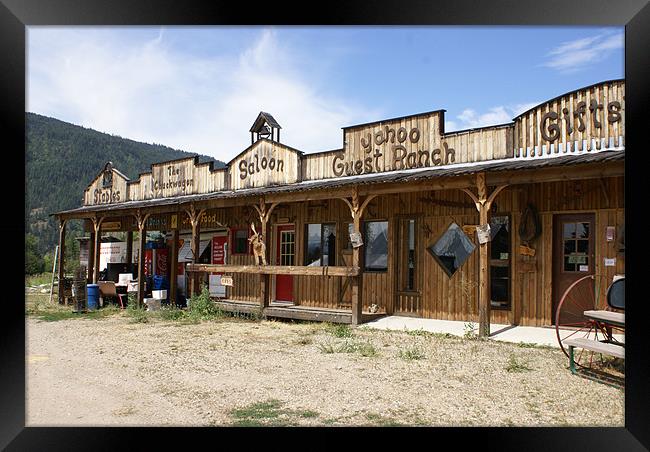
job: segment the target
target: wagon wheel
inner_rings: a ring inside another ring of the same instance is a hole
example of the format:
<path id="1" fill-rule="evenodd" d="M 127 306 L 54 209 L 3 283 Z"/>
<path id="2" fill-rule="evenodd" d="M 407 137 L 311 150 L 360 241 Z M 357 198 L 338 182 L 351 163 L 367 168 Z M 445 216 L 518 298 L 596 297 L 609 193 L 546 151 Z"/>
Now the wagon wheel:
<path id="1" fill-rule="evenodd" d="M 586 338 L 603 342 L 610 342 L 611 333 L 601 324 L 584 316 L 583 311 L 601 308 L 604 303 L 596 303 L 607 287 L 607 278 L 603 275 L 586 275 L 572 283 L 563 294 L 555 314 L 556 335 L 560 346 L 565 355 L 569 358 L 569 348 L 565 341 L 571 338 Z M 604 364 L 602 355 L 593 351 L 577 348 L 574 354 L 574 361 L 576 365 L 585 368 L 591 367 L 598 362 Z"/>

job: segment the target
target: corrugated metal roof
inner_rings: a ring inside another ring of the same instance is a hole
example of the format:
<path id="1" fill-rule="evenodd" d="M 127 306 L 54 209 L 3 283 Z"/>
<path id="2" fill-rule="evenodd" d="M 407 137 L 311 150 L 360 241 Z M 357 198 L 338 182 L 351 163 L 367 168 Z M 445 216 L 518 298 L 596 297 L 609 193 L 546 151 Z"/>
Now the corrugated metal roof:
<path id="1" fill-rule="evenodd" d="M 485 171 L 490 172 L 520 170 L 535 170 L 541 168 L 560 166 L 569 166 L 592 163 L 618 161 L 624 160 L 625 150 L 610 151 L 589 152 L 584 154 L 556 156 L 547 158 L 505 159 L 429 168 L 419 168 L 407 170 L 365 174 L 358 176 L 354 176 L 298 182 L 292 184 L 226 191 L 184 196 L 136 201 L 129 201 L 117 204 L 88 206 L 56 213 L 59 214 L 81 213 L 179 204 L 195 201 L 201 201 L 217 199 L 227 199 L 275 193 L 293 192 L 342 187 L 342 186 L 417 181 L 427 179 L 461 176 Z"/>

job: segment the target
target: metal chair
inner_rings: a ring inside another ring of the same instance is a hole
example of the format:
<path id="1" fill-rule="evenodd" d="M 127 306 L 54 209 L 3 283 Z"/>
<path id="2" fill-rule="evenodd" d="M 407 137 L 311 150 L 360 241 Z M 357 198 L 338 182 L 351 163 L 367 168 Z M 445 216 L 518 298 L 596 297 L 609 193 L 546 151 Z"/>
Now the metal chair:
<path id="1" fill-rule="evenodd" d="M 120 306 L 123 310 L 125 308 L 125 304 L 122 297 L 128 296 L 125 294 L 118 294 L 116 287 L 115 282 L 111 281 L 98 281 L 99 289 L 101 296 L 105 298 L 118 298 Z"/>

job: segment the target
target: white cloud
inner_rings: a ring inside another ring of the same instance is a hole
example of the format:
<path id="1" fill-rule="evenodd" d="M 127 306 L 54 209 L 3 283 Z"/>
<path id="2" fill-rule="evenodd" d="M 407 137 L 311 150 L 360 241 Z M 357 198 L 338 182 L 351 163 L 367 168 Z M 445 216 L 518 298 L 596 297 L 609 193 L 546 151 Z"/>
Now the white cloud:
<path id="1" fill-rule="evenodd" d="M 483 127 L 508 123 L 515 117 L 529 109 L 539 104 L 539 102 L 528 102 L 526 103 L 504 106 L 497 106 L 489 108 L 488 111 L 480 113 L 470 107 L 465 109 L 455 118 L 459 121 L 449 120 L 445 120 L 445 131 L 450 132 L 460 130 Z"/>
<path id="2" fill-rule="evenodd" d="M 595 36 L 562 43 L 561 45 L 547 53 L 547 60 L 541 66 L 552 68 L 564 73 L 569 73 L 578 71 L 587 68 L 588 65 L 602 60 L 610 55 L 613 50 L 624 48 L 624 34 L 621 32 L 615 32 L 607 30 Z"/>
<path id="3" fill-rule="evenodd" d="M 272 29 L 263 30 L 256 41 L 238 55 L 209 57 L 176 52 L 167 41 L 168 34 L 162 30 L 152 30 L 147 39 L 125 41 L 116 30 L 59 29 L 30 27 L 28 31 L 28 77 L 27 110 L 132 139 L 214 156 L 227 162 L 250 144 L 250 126 L 261 110 L 271 113 L 282 126 L 281 141 L 306 152 L 340 147 L 342 143 L 341 127 L 382 117 L 382 112 L 366 108 L 331 93 L 327 88 L 332 74 L 323 74 L 320 81 L 301 76 L 301 68 L 310 63 L 295 50 L 284 46 Z"/>

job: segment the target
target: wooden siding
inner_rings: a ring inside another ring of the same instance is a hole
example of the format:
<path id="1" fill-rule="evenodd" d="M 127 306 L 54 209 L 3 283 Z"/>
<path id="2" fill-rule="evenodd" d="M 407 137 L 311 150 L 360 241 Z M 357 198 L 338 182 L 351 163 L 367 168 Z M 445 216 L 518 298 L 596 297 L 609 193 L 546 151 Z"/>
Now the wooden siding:
<path id="1" fill-rule="evenodd" d="M 263 139 L 258 141 L 248 150 L 229 163 L 229 171 L 232 190 L 293 183 L 299 181 L 299 153 L 279 143 Z"/>
<path id="2" fill-rule="evenodd" d="M 103 171 L 94 179 L 84 192 L 83 204 L 87 205 L 108 204 L 122 202 L 126 201 L 128 196 L 127 181 L 118 171 L 112 170 L 112 188 L 103 188 Z"/>
<path id="3" fill-rule="evenodd" d="M 440 112 L 433 112 L 427 115 L 419 115 L 402 118 L 398 120 L 375 123 L 366 127 L 361 126 L 344 130 L 344 148 L 339 151 L 331 151 L 302 156 L 302 180 L 314 180 L 406 169 L 499 159 L 512 156 L 513 141 L 512 136 L 512 126 L 500 126 L 469 130 L 440 135 L 439 130 L 441 117 Z"/>
<path id="4" fill-rule="evenodd" d="M 625 125 L 625 80 L 617 80 L 603 83 L 569 93 L 547 102 L 524 113 L 514 120 L 514 156 L 524 158 L 548 156 L 554 154 L 564 154 L 624 147 Z M 610 102 L 620 102 L 620 120 L 613 122 L 608 121 Z M 558 139 L 551 141 L 543 137 L 542 128 L 548 129 L 549 125 L 558 125 Z M 582 132 L 578 130 L 580 123 L 574 115 L 580 102 L 586 103 L 583 118 L 585 128 Z M 600 123 L 602 127 L 594 127 L 594 112 L 589 108 L 592 100 L 602 107 L 595 110 L 596 121 Z M 542 125 L 544 115 L 550 112 L 558 113 L 558 119 L 549 119 Z M 568 133 L 566 118 L 567 114 L 572 132 Z"/>
<path id="5" fill-rule="evenodd" d="M 491 215 L 510 214 L 511 254 L 511 309 L 505 310 L 491 309 L 492 323 L 543 326 L 552 325 L 553 217 L 557 213 L 592 212 L 596 213 L 596 274 L 603 274 L 610 282 L 615 273 L 624 273 L 624 255 L 617 252 L 617 241 L 605 242 L 606 226 L 616 226 L 617 235 L 624 222 L 623 177 L 602 179 L 531 184 L 508 187 L 497 196 Z M 397 311 L 396 271 L 393 250 L 399 218 L 418 216 L 418 262 L 421 278 L 418 310 L 410 313 L 427 318 L 463 321 L 478 319 L 478 251 L 474 252 L 453 276 L 449 277 L 425 249 L 435 243 L 453 221 L 461 226 L 477 224 L 479 215 L 467 196 L 459 190 L 444 190 L 380 196 L 371 201 L 364 215 L 364 221 L 385 220 L 389 222 L 389 255 L 387 272 L 363 272 L 363 308 L 366 312 L 372 304 L 377 304 L 382 312 L 391 314 Z M 304 230 L 307 223 L 337 223 L 337 265 L 347 265 L 341 253 L 351 218 L 346 205 L 339 199 L 279 205 L 271 216 L 269 230 L 274 231 L 279 219 L 294 224 L 296 233 L 296 265 L 304 264 Z M 294 276 L 294 301 L 296 305 L 333 309 L 349 308 L 348 304 L 340 302 L 345 278 L 314 276 Z M 531 245 L 536 251 L 534 258 L 518 254 L 520 242 L 517 232 L 521 219 L 521 211 L 530 202 L 538 208 L 542 225 L 542 234 Z M 235 275 L 235 284 L 228 296 L 234 300 L 257 302 L 259 293 L 259 275 Z M 242 218 L 249 214 L 246 207 L 223 209 L 227 218 Z M 231 264 L 251 265 L 254 261 L 251 255 L 228 257 Z M 617 258 L 616 267 L 604 267 L 604 258 Z M 271 257 L 275 252 L 275 233 L 271 232 Z M 416 299 L 403 300 L 412 304 Z M 476 246 L 475 237 L 470 237 Z"/>

